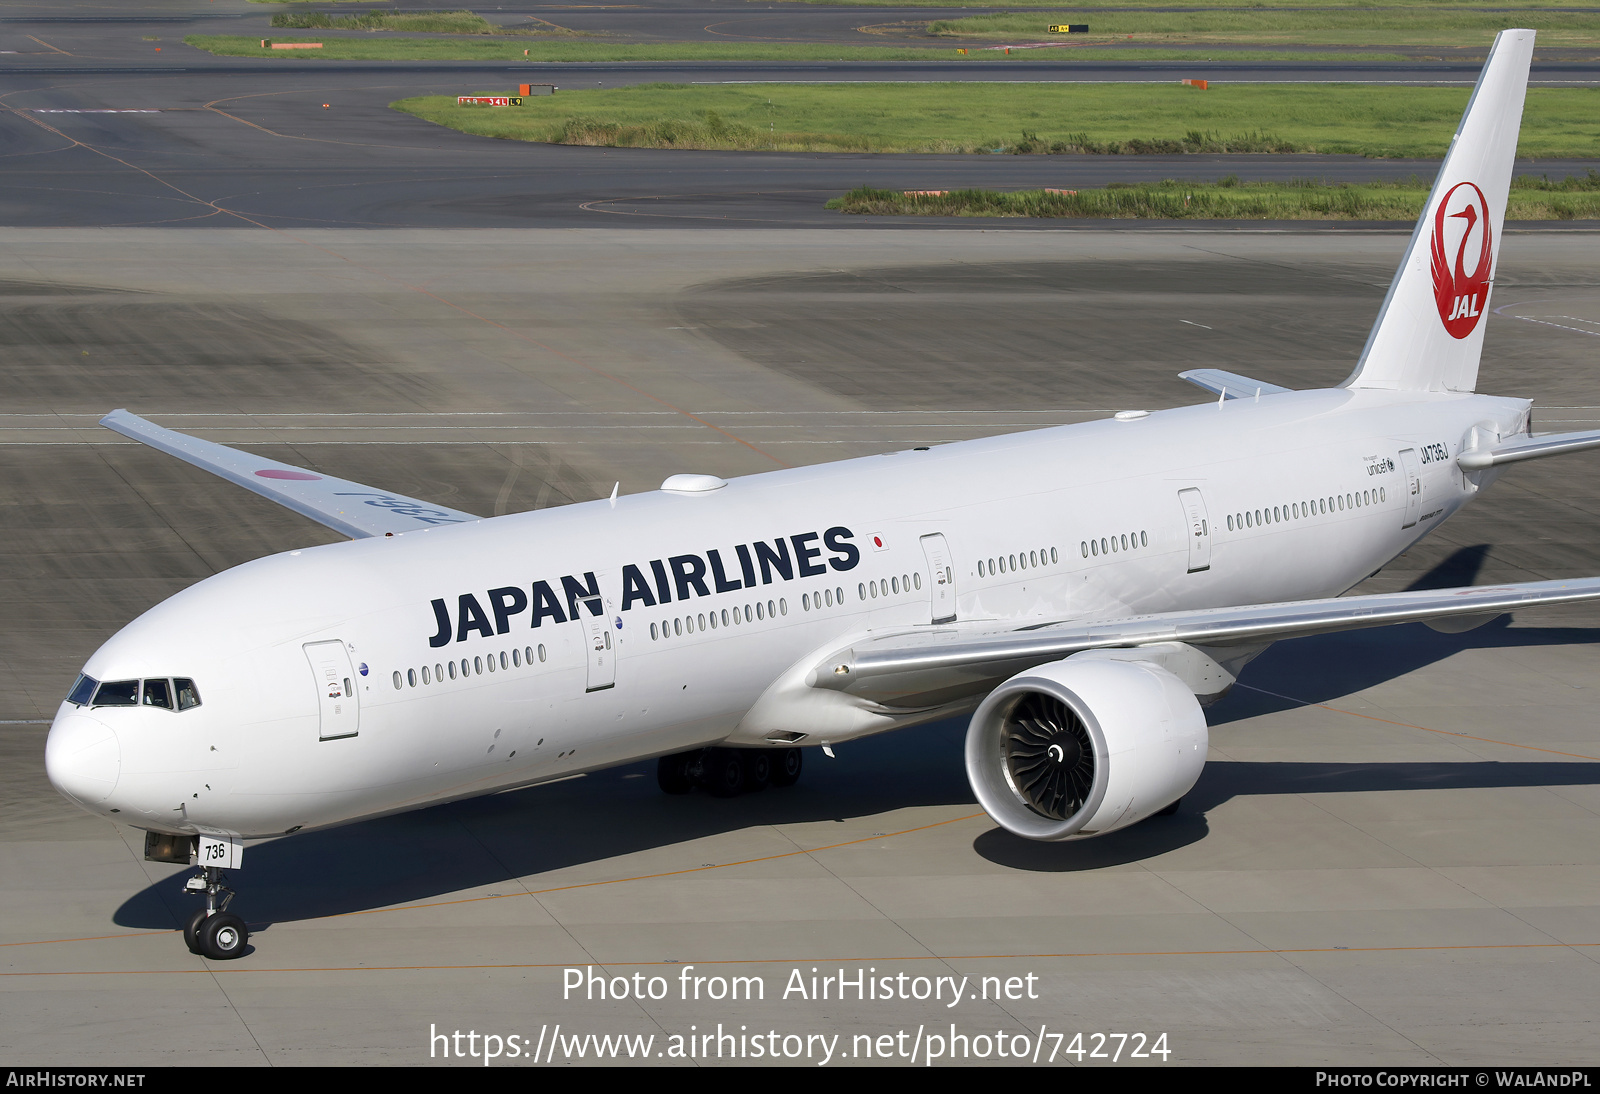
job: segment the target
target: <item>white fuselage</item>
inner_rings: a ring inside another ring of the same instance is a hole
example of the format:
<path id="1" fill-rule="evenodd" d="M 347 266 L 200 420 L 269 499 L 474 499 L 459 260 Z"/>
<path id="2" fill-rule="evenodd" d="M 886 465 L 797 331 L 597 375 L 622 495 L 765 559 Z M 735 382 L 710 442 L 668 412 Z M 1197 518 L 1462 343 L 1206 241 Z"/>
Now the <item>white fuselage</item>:
<path id="1" fill-rule="evenodd" d="M 145 829 L 264 837 L 455 799 L 710 744 L 817 743 L 805 707 L 764 709 L 760 727 L 741 723 L 785 670 L 868 634 L 927 628 L 953 614 L 957 624 L 1112 619 L 1141 613 L 1335 596 L 1372 573 L 1464 504 L 1487 479 L 1459 472 L 1454 460 L 1472 429 L 1505 437 L 1527 430 L 1527 402 L 1481 396 L 1338 389 L 1270 395 L 757 475 L 702 493 L 655 492 L 275 555 L 209 578 L 152 609 L 105 643 L 83 670 L 98 681 L 191 677 L 202 703 L 190 710 L 62 705 L 51 734 L 50 777 L 84 807 Z M 871 723 L 875 731 L 926 719 L 910 714 Z M 938 575 L 940 535 L 951 585 Z M 1204 526 L 1197 537 L 1192 502 L 1202 503 Z"/>

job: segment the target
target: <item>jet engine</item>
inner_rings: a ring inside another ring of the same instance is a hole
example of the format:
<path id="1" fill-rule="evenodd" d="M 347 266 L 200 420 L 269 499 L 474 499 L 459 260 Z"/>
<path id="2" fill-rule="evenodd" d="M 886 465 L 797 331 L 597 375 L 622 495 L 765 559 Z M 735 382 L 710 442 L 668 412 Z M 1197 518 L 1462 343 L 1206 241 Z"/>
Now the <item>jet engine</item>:
<path id="1" fill-rule="evenodd" d="M 1021 673 L 996 688 L 973 714 L 965 743 L 967 773 L 979 802 L 994 820 L 1014 834 L 1037 840 L 1061 840 L 1098 835 L 1131 825 L 1175 804 L 1197 782 L 1208 751 L 1208 726 L 1194 694 L 1176 675 L 1151 662 L 1110 658 L 1091 651 Z"/>

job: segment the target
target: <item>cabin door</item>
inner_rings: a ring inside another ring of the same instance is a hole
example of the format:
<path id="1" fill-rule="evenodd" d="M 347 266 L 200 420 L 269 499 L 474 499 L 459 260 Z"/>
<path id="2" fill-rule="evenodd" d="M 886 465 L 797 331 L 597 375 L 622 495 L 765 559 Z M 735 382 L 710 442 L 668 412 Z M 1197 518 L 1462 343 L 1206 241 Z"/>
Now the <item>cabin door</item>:
<path id="1" fill-rule="evenodd" d="M 1188 544 L 1188 563 L 1187 572 L 1192 573 L 1210 570 L 1210 538 L 1209 523 L 1204 502 L 1200 490 L 1193 488 L 1179 491 L 1179 499 L 1183 511 Z"/>
<path id="2" fill-rule="evenodd" d="M 1406 506 L 1402 528 L 1412 528 L 1419 520 L 1422 500 L 1422 487 L 1420 475 L 1420 464 L 1415 449 L 1406 449 L 1399 452 L 1403 471 L 1405 476 Z"/>
<path id="3" fill-rule="evenodd" d="M 931 600 L 931 622 L 936 624 L 954 621 L 957 615 L 955 583 L 953 577 L 953 563 L 945 538 L 942 534 L 932 534 L 921 537 L 921 542 L 926 558 Z"/>
<path id="4" fill-rule="evenodd" d="M 328 740 L 358 735 L 359 704 L 355 687 L 355 676 L 344 642 L 336 640 L 305 644 L 303 648 L 314 676 L 318 696 L 320 720 L 320 740 Z"/>
<path id="5" fill-rule="evenodd" d="M 621 619 L 616 616 L 614 603 L 608 599 L 596 598 L 578 601 L 578 611 L 584 628 L 587 653 L 587 692 L 594 692 L 611 688 L 615 685 L 615 665 Z M 600 587 L 604 589 L 608 575 L 602 574 L 599 579 Z"/>

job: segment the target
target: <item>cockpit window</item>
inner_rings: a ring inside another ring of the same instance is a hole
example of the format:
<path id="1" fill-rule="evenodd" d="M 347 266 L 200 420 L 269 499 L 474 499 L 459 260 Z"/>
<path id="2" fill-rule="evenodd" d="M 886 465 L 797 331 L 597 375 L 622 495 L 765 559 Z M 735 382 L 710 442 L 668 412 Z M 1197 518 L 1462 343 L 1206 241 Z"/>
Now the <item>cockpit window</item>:
<path id="1" fill-rule="evenodd" d="M 201 702 L 196 685 L 192 679 L 182 678 L 175 678 L 172 682 L 176 691 L 177 709 L 181 711 L 199 706 Z"/>
<path id="2" fill-rule="evenodd" d="M 174 705 L 171 692 L 171 681 L 164 679 L 146 679 L 143 685 L 143 705 L 156 707 L 172 711 Z"/>
<path id="3" fill-rule="evenodd" d="M 99 684 L 97 680 L 80 674 L 66 700 L 80 706 L 89 704 Z"/>
<path id="4" fill-rule="evenodd" d="M 101 684 L 94 697 L 93 706 L 137 706 L 139 687 L 139 681 L 134 680 L 108 682 Z"/>
<path id="5" fill-rule="evenodd" d="M 183 711 L 200 705 L 200 697 L 194 681 L 188 678 L 154 678 L 141 681 L 131 680 L 100 683 L 87 676 L 80 676 L 68 698 L 69 702 L 97 707 L 129 707 L 141 705 L 171 711 Z"/>

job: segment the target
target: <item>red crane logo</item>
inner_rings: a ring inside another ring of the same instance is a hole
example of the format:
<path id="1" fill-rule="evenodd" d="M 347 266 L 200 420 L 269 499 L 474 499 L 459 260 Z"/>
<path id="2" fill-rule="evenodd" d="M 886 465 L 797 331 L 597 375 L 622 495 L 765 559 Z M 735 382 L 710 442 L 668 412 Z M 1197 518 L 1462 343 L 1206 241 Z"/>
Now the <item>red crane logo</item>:
<path id="1" fill-rule="evenodd" d="M 1453 338 L 1463 339 L 1473 331 L 1488 300 L 1492 258 L 1492 232 L 1486 201 L 1480 189 L 1470 182 L 1461 182 L 1450 189 L 1436 209 L 1431 246 L 1431 267 L 1436 305 L 1445 329 Z M 1447 219 L 1464 221 L 1452 266 L 1448 256 Z M 1476 237 L 1475 260 L 1470 273 L 1465 266 L 1467 252 Z M 1450 211 L 1454 202 L 1457 211 Z"/>

